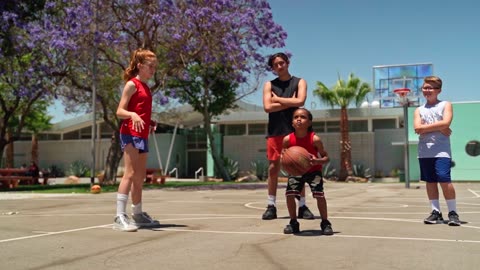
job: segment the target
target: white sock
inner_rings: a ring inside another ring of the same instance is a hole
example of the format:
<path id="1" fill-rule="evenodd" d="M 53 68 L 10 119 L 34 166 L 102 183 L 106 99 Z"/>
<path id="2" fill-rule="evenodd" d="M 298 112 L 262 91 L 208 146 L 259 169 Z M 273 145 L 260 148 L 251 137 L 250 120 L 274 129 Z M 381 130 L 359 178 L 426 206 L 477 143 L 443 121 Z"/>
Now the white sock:
<path id="1" fill-rule="evenodd" d="M 435 211 L 441 212 L 440 210 L 440 206 L 438 198 L 437 200 L 430 200 L 430 202 L 432 210 L 437 210 Z"/>
<path id="2" fill-rule="evenodd" d="M 299 203 L 299 207 L 305 206 L 306 202 L 305 201 L 305 197 L 300 197 Z"/>
<path id="3" fill-rule="evenodd" d="M 276 196 L 272 195 L 268 195 L 268 199 L 267 201 L 268 205 L 272 205 L 276 206 Z"/>
<path id="4" fill-rule="evenodd" d="M 457 212 L 456 205 L 456 200 L 454 199 L 450 199 L 452 200 L 446 200 L 447 205 L 449 213 L 450 211 L 454 211 Z"/>
<path id="5" fill-rule="evenodd" d="M 126 214 L 126 209 L 128 198 L 128 194 L 125 194 L 117 193 L 117 216 L 121 215 Z"/>
<path id="6" fill-rule="evenodd" d="M 136 205 L 133 205 L 132 203 L 132 214 L 141 214 L 142 212 L 142 204 L 141 202 Z"/>

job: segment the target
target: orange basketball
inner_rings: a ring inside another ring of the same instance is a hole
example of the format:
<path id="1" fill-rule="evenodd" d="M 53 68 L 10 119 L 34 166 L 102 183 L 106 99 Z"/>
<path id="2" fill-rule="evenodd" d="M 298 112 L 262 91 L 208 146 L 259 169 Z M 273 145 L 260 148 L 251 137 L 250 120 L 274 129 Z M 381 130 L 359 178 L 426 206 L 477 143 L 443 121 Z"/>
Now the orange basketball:
<path id="1" fill-rule="evenodd" d="M 297 176 L 305 174 L 311 167 L 310 162 L 310 154 L 305 148 L 298 146 L 291 146 L 284 151 L 282 155 L 280 160 L 283 170 L 287 172 L 290 175 Z"/>
<path id="2" fill-rule="evenodd" d="M 101 186 L 97 185 L 93 185 L 91 188 L 91 193 L 96 194 L 100 193 L 101 191 Z"/>

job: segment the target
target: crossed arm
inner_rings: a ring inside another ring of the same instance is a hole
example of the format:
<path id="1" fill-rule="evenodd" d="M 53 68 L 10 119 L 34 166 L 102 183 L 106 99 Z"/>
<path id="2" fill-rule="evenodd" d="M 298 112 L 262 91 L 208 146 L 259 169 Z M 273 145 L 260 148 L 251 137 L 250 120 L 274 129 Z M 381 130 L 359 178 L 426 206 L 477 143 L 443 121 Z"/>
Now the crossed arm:
<path id="1" fill-rule="evenodd" d="M 422 123 L 420 115 L 420 110 L 418 107 L 415 111 L 414 116 L 414 127 L 415 133 L 419 134 L 419 135 L 436 131 L 439 131 L 446 136 L 450 136 L 452 132 L 450 128 L 451 123 L 453 118 L 453 112 L 451 103 L 447 102 L 444 109 L 443 115 L 443 119 L 434 123 L 430 124 Z"/>
<path id="2" fill-rule="evenodd" d="M 266 82 L 263 89 L 263 103 L 265 112 L 269 113 L 274 112 L 280 111 L 292 107 L 301 107 L 304 105 L 306 98 L 307 85 L 305 79 L 300 79 L 298 86 L 298 90 L 296 96 L 288 98 L 282 97 L 278 97 L 272 90 L 272 86 L 270 81 Z"/>

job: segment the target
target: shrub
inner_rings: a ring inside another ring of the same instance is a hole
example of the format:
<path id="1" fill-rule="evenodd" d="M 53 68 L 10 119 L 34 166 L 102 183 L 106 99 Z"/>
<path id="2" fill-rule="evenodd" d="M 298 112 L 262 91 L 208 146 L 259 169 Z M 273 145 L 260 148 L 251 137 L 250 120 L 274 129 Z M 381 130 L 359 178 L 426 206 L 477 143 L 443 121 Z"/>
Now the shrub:
<path id="1" fill-rule="evenodd" d="M 62 167 L 55 165 L 51 165 L 48 169 L 49 177 L 55 178 L 58 177 L 64 177 L 65 175 L 64 169 Z"/>
<path id="2" fill-rule="evenodd" d="M 70 166 L 67 172 L 68 172 L 69 175 L 74 175 L 78 177 L 85 177 L 89 175 L 90 174 L 90 170 L 89 166 L 84 163 L 86 162 L 80 161 L 74 161 Z"/>
<path id="3" fill-rule="evenodd" d="M 372 177 L 370 170 L 370 168 L 367 168 L 363 165 L 358 163 L 353 165 L 353 172 L 354 176 L 365 178 L 369 179 L 370 178 Z"/>
<path id="4" fill-rule="evenodd" d="M 334 168 L 333 167 L 330 162 L 328 162 L 322 166 L 322 176 L 324 179 L 328 179 L 332 178 L 336 176 L 336 169 Z"/>
<path id="5" fill-rule="evenodd" d="M 227 157 L 222 157 L 224 167 L 226 171 L 229 175 L 231 180 L 235 180 L 238 177 L 239 169 L 238 161 L 235 161 Z M 216 174 L 218 178 L 221 175 L 216 169 Z"/>

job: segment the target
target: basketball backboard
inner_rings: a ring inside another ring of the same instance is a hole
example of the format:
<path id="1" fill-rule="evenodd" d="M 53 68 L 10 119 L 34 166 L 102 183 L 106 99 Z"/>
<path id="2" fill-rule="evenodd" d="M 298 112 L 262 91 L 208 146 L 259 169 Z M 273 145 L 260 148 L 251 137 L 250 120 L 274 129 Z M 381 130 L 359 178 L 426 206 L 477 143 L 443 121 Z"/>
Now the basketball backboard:
<path id="1" fill-rule="evenodd" d="M 402 106 L 395 93 L 394 92 L 395 89 L 403 88 L 407 88 L 411 90 L 408 96 L 409 104 L 412 106 L 420 105 L 422 97 L 421 92 L 421 87 L 423 83 L 423 79 L 427 76 L 433 75 L 433 64 L 429 63 L 424 63 L 420 64 L 389 65 L 379 66 L 373 66 L 374 94 L 373 100 L 377 100 L 381 108 L 397 107 Z"/>

